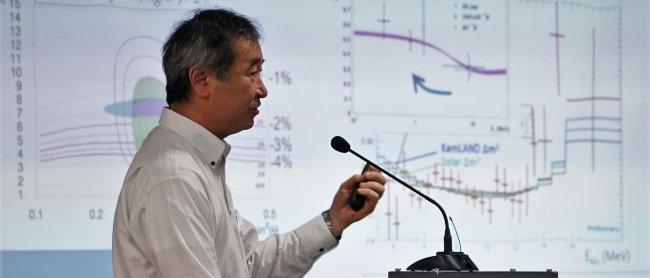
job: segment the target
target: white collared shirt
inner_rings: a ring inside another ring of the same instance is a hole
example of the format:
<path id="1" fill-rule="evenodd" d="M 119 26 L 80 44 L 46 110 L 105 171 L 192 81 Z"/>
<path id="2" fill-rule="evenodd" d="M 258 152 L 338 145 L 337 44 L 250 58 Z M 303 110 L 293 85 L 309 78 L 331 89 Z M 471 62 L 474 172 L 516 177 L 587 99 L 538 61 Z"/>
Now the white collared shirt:
<path id="1" fill-rule="evenodd" d="M 113 233 L 113 267 L 115 277 L 302 277 L 320 256 L 336 246 L 337 242 L 331 234 L 320 215 L 294 230 L 284 234 L 271 236 L 260 242 L 254 225 L 239 216 L 233 205 L 231 195 L 225 180 L 225 162 L 230 149 L 229 145 L 195 122 L 165 107 L 160 119 L 160 125 L 153 129 L 134 158 L 126 175 L 115 213 Z"/>

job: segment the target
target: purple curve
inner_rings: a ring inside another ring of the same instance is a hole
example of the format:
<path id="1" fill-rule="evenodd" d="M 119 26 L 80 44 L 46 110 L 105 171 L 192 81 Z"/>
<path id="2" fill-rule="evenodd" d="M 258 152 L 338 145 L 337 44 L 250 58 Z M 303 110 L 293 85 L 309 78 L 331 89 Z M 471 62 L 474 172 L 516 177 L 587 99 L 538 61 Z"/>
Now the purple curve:
<path id="1" fill-rule="evenodd" d="M 506 74 L 506 69 L 484 69 L 479 67 L 471 66 L 462 62 L 458 59 L 454 57 L 439 47 L 431 43 L 415 38 L 401 35 L 397 34 L 378 32 L 371 31 L 355 30 L 354 35 L 371 37 L 386 38 L 416 43 L 432 48 L 444 55 L 453 61 L 460 66 L 471 72 L 479 74 L 488 75 L 499 75 Z"/>
<path id="2" fill-rule="evenodd" d="M 142 99 L 140 100 L 136 100 L 133 104 L 133 108 L 132 112 L 134 117 L 159 116 L 162 112 L 164 106 L 165 108 L 166 102 L 159 99 Z"/>

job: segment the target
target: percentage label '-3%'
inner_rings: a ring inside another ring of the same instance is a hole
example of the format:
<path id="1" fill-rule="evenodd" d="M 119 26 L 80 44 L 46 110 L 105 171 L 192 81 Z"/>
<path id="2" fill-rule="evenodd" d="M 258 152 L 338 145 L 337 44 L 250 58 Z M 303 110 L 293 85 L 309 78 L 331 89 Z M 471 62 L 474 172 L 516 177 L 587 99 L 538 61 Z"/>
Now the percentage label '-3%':
<path id="1" fill-rule="evenodd" d="M 284 137 L 274 137 L 273 141 L 270 146 L 271 148 L 277 152 L 283 151 L 286 152 L 290 152 L 293 150 L 293 146 L 290 140 L 290 138 Z"/>

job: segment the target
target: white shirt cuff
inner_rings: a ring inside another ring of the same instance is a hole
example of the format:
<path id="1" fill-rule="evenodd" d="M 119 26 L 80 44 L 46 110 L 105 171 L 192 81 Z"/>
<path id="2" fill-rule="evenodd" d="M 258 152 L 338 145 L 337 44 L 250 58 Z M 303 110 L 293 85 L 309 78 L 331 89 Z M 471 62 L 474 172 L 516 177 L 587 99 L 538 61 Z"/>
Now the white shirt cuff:
<path id="1" fill-rule="evenodd" d="M 305 251 L 309 257 L 315 259 L 331 250 L 338 245 L 338 242 L 331 233 L 327 227 L 321 215 L 318 215 L 308 222 L 299 227 L 295 231 Z"/>

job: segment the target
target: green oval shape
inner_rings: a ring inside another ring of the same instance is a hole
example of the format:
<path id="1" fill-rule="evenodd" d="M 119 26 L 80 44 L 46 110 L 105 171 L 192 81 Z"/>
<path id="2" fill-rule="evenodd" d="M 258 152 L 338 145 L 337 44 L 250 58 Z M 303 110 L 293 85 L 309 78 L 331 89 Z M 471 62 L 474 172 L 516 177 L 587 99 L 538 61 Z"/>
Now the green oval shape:
<path id="1" fill-rule="evenodd" d="M 133 93 L 133 103 L 135 103 L 139 100 L 150 99 L 158 99 L 163 100 L 165 99 L 166 91 L 163 82 L 153 77 L 148 76 L 140 79 L 135 86 Z M 158 125 L 159 115 L 155 116 L 134 116 L 132 119 L 132 128 L 134 143 L 138 150 L 141 146 L 143 141 L 151 130 Z"/>

